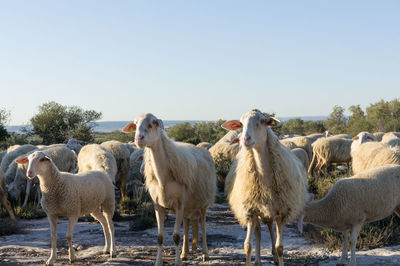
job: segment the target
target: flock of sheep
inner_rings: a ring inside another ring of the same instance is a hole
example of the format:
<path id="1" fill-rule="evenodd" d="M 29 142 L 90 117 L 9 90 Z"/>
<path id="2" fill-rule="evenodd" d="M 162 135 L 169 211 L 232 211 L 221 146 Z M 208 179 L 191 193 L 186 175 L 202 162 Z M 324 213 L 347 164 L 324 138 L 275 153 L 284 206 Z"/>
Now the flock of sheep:
<path id="1" fill-rule="evenodd" d="M 199 239 L 198 226 L 200 220 L 202 235 L 202 258 L 207 261 L 208 255 L 206 232 L 206 210 L 214 201 L 217 189 L 214 159 L 221 155 L 233 162 L 225 181 L 225 192 L 231 208 L 240 225 L 247 228 L 244 250 L 246 255 L 246 265 L 251 265 L 252 243 L 255 235 L 255 265 L 260 265 L 261 233 L 260 221 L 267 225 L 271 237 L 273 258 L 276 264 L 283 265 L 283 231 L 287 222 L 297 220 L 300 231 L 303 221 L 343 232 L 344 236 L 342 255 L 338 263 L 346 264 L 349 240 L 351 248 L 350 265 L 356 265 L 355 248 L 359 232 L 363 223 L 382 219 L 393 213 L 400 214 L 400 133 L 374 133 L 362 132 L 356 136 L 338 135 L 333 136 L 328 132 L 306 136 L 285 136 L 281 139 L 270 129 L 281 124 L 276 118 L 264 116 L 259 110 L 252 110 L 242 116 L 240 120 L 227 121 L 221 126 L 230 131 L 214 145 L 202 142 L 197 146 L 174 141 L 167 136 L 162 121 L 150 113 L 142 115 L 124 127 L 123 133 L 135 132 L 135 145 L 113 141 L 82 146 L 73 138 L 68 143 L 43 146 L 26 145 L 11 147 L 0 154 L 0 199 L 12 219 L 16 219 L 6 195 L 22 203 L 21 195 L 25 194 L 23 204 L 27 205 L 28 197 L 34 194 L 37 201 L 41 196 L 41 205 L 48 217 L 51 227 L 51 254 L 46 264 L 51 266 L 56 260 L 57 217 L 62 216 L 68 217 L 69 225 L 67 235 L 70 263 L 76 259 L 72 245 L 72 233 L 79 216 L 90 214 L 101 223 L 105 238 L 104 252 L 116 257 L 114 230 L 112 219 L 115 207 L 115 186 L 119 187 L 122 199 L 128 197 L 128 188 L 143 181 L 154 203 L 158 228 L 156 265 L 163 265 L 164 221 L 166 210 L 172 210 L 176 215 L 173 234 L 175 249 L 175 263 L 179 266 L 189 253 L 189 228 L 192 223 L 192 249 L 196 250 Z M 339 180 L 324 198 L 313 202 L 313 195 L 307 192 L 308 176 L 320 173 L 326 176 L 328 166 L 334 163 L 351 163 L 354 176 Z M 183 246 L 181 251 L 180 228 L 183 221 Z M 39 183 L 40 190 L 33 194 L 34 182 Z M 276 237 L 273 228 L 274 222 L 276 226 Z"/>

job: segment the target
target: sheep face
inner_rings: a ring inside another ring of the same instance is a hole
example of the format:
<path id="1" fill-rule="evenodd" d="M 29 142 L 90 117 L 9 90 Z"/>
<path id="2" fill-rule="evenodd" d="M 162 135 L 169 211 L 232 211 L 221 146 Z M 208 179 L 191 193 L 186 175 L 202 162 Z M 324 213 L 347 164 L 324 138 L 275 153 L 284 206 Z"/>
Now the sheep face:
<path id="1" fill-rule="evenodd" d="M 243 147 L 247 149 L 251 149 L 259 147 L 265 143 L 267 136 L 266 126 L 278 126 L 280 122 L 276 119 L 271 117 L 265 117 L 260 111 L 255 109 L 245 114 L 241 117 L 240 121 L 234 120 L 228 121 L 221 126 L 226 129 L 233 130 L 241 129 L 243 130 L 240 137 L 240 142 Z"/>
<path id="2" fill-rule="evenodd" d="M 370 141 L 377 141 L 376 137 L 374 135 L 367 132 L 362 132 L 360 133 L 356 136 L 352 138 L 353 140 L 358 141 L 358 144 L 360 144 Z"/>
<path id="3" fill-rule="evenodd" d="M 44 171 L 43 167 L 45 163 L 51 162 L 51 158 L 43 152 L 37 151 L 27 156 L 29 157 L 23 157 L 16 160 L 17 163 L 24 164 L 28 163 L 27 174 L 28 179 L 33 179 L 36 175 L 40 174 Z"/>
<path id="4" fill-rule="evenodd" d="M 154 145 L 160 138 L 161 130 L 163 130 L 163 122 L 152 114 L 144 114 L 137 119 L 135 123 L 136 127 L 135 144 L 140 148 L 150 147 Z"/>

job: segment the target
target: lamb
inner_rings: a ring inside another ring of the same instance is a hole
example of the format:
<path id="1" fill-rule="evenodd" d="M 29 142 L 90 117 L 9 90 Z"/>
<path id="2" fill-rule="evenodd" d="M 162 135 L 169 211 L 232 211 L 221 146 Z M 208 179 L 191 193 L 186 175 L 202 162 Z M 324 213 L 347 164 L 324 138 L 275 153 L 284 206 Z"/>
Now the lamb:
<path id="1" fill-rule="evenodd" d="M 251 265 L 252 236 L 254 231 L 256 236 L 256 265 L 260 265 L 260 230 L 259 219 L 268 225 L 272 241 L 274 260 L 278 254 L 279 265 L 283 265 L 283 245 L 282 240 L 284 225 L 301 214 L 304 206 L 304 197 L 306 193 L 306 186 L 307 174 L 301 163 L 293 153 L 281 143 L 270 127 L 279 125 L 279 121 L 271 117 L 266 117 L 257 109 L 242 115 L 241 121 L 235 120 L 229 121 L 223 124 L 224 128 L 229 130 L 243 128 L 240 143 L 241 147 L 227 177 L 228 200 L 234 215 L 242 226 L 247 226 L 247 233 L 244 247 L 246 254 L 246 265 Z M 272 228 L 273 221 L 276 221 L 277 235 L 276 242 Z"/>
<path id="2" fill-rule="evenodd" d="M 81 216 L 89 213 L 102 224 L 105 237 L 105 244 L 104 253 L 110 253 L 111 258 L 116 256 L 114 236 L 114 228 L 112 218 L 115 206 L 115 198 L 113 185 L 110 180 L 108 175 L 101 171 L 91 171 L 81 174 L 72 174 L 64 172 L 60 172 L 50 157 L 41 151 L 35 151 L 27 157 L 19 158 L 16 162 L 24 164 L 28 163 L 27 174 L 28 178 L 33 179 L 36 175 L 39 178 L 42 195 L 41 204 L 48 217 L 51 227 L 51 254 L 49 259 L 47 260 L 46 265 L 53 265 L 56 259 L 57 254 L 56 250 L 57 242 L 57 220 L 59 216 L 66 216 L 69 220 L 67 239 L 69 247 L 69 262 L 72 263 L 75 259 L 74 249 L 72 245 L 72 235 L 74 227 L 80 215 Z"/>
<path id="3" fill-rule="evenodd" d="M 305 150 L 301 148 L 296 148 L 291 150 L 294 155 L 300 160 L 303 165 L 305 170 L 307 170 L 309 167 L 310 162 L 307 154 Z"/>
<path id="4" fill-rule="evenodd" d="M 126 145 L 118 141 L 113 140 L 104 142 L 100 145 L 103 147 L 113 155 L 116 161 L 117 165 L 117 173 L 115 177 L 116 183 L 120 190 L 121 194 L 121 199 L 127 198 L 126 186 L 129 173 L 129 167 L 130 153 Z"/>
<path id="5" fill-rule="evenodd" d="M 203 148 L 207 150 L 208 150 L 214 145 L 208 142 L 201 142 L 199 143 L 195 146 Z"/>
<path id="6" fill-rule="evenodd" d="M 67 172 L 72 172 L 76 169 L 77 163 L 77 158 L 75 152 L 66 147 L 67 146 L 61 145 L 63 146 L 55 146 L 47 148 L 41 150 L 51 157 L 53 161 L 60 171 Z M 18 200 L 22 190 L 26 189 L 25 199 L 22 207 L 25 207 L 27 205 L 28 199 L 31 189 L 32 182 L 27 179 L 26 174 L 27 165 L 23 164 L 19 164 L 15 163 L 17 166 L 17 171 L 13 182 L 9 184 L 8 188 L 10 196 L 13 200 Z M 29 152 L 23 156 L 26 157 L 33 152 Z"/>
<path id="7" fill-rule="evenodd" d="M 238 137 L 240 133 L 240 131 L 230 131 L 223 137 L 213 146 L 209 149 L 209 151 L 214 160 L 220 156 L 221 156 L 225 159 L 227 159 L 232 162 L 234 159 L 239 150 Z"/>
<path id="8" fill-rule="evenodd" d="M 90 144 L 83 147 L 78 155 L 77 162 L 78 160 L 78 173 L 82 173 L 86 171 L 95 170 L 106 172 L 110 178 L 110 180 L 115 184 L 115 177 L 117 173 L 117 164 L 114 156 L 103 147 L 98 144 Z"/>
<path id="9" fill-rule="evenodd" d="M 162 265 L 162 254 L 164 238 L 164 225 L 165 209 L 170 209 L 175 211 L 176 217 L 173 236 L 175 247 L 175 264 L 180 265 L 182 259 L 186 258 L 188 251 L 188 244 L 189 222 L 191 218 L 196 218 L 201 215 L 202 243 L 202 253 L 203 261 L 207 259 L 208 255 L 208 251 L 206 237 L 206 211 L 207 207 L 214 203 L 216 188 L 216 179 L 215 168 L 212 157 L 208 151 L 202 148 L 195 147 L 194 145 L 173 141 L 167 136 L 163 128 L 163 121 L 149 113 L 139 116 L 135 123 L 130 123 L 124 127 L 123 132 L 128 133 L 136 130 L 135 141 L 136 145 L 140 148 L 144 148 L 145 152 L 144 161 L 144 174 L 146 178 L 145 184 L 154 202 L 158 227 L 158 243 L 156 265 Z M 183 247 L 181 256 L 179 256 L 180 244 L 180 228 L 183 218 L 184 230 Z"/>
<path id="10" fill-rule="evenodd" d="M 351 160 L 350 150 L 351 150 L 352 139 L 334 137 L 321 138 L 315 141 L 312 146 L 313 148 L 313 157 L 311 161 L 310 166 L 308 170 L 309 175 L 314 175 L 316 170 L 320 170 L 325 176 L 327 173 L 327 168 L 330 164 L 335 163 L 344 163 L 348 164 Z"/>
<path id="11" fill-rule="evenodd" d="M 400 147 L 393 148 L 387 145 L 380 142 L 372 141 L 374 142 L 365 142 L 366 137 L 364 137 L 363 133 L 361 133 L 354 138 L 354 143 L 351 147 L 351 152 L 353 173 L 357 174 L 367 169 L 374 168 L 374 167 L 389 164 L 400 164 Z"/>
<path id="12" fill-rule="evenodd" d="M 320 200 L 308 203 L 305 208 L 304 221 L 327 228 L 331 228 L 337 231 L 344 233 L 344 240 L 342 252 L 338 265 L 345 265 L 347 258 L 347 250 L 348 234 L 350 230 L 351 257 L 349 265 L 356 265 L 355 249 L 359 232 L 364 222 L 373 222 L 384 218 L 395 212 L 398 216 L 400 213 L 400 165 L 386 165 L 364 171 L 352 177 L 339 180 L 331 189 L 325 197 Z"/>
<path id="13" fill-rule="evenodd" d="M 11 219 L 14 220 L 16 219 L 14 214 L 10 203 L 7 198 L 7 191 L 5 183 L 5 178 L 4 174 L 0 169 L 0 202 L 6 209 Z"/>
<path id="14" fill-rule="evenodd" d="M 25 144 L 16 148 L 16 149 L 9 152 L 5 155 L 0 165 L 0 168 L 5 174 L 8 167 L 15 158 L 26 153 L 35 149 L 37 148 L 33 145 L 29 144 Z M 8 183 L 6 179 L 6 182 L 8 185 L 9 181 Z"/>

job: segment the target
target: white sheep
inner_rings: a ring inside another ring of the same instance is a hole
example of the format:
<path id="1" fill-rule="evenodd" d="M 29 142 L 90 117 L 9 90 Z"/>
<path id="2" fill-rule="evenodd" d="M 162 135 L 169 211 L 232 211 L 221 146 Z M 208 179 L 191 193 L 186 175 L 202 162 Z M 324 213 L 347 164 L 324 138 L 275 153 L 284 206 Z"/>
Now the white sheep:
<path id="1" fill-rule="evenodd" d="M 208 150 L 214 145 L 208 142 L 201 142 L 199 143 L 195 146 L 200 147 Z"/>
<path id="2" fill-rule="evenodd" d="M 400 147 L 393 148 L 386 144 L 380 142 L 376 142 L 375 136 L 373 139 L 374 141 L 367 142 L 365 141 L 372 138 L 364 133 L 361 133 L 354 137 L 354 141 L 351 147 L 352 167 L 354 174 L 357 174 L 367 169 L 368 169 L 387 164 L 400 164 Z"/>
<path id="3" fill-rule="evenodd" d="M 310 161 L 311 159 L 312 161 L 313 151 L 311 144 L 313 143 L 312 139 L 303 136 L 299 136 L 297 137 L 289 138 L 282 141 L 289 141 L 295 144 L 297 148 L 301 148 L 305 150 L 306 151 Z"/>
<path id="4" fill-rule="evenodd" d="M 74 249 L 72 245 L 72 236 L 74 227 L 80 216 L 85 215 L 89 213 L 102 224 L 105 237 L 105 244 L 104 253 L 110 253 L 111 257 L 115 257 L 116 254 L 114 236 L 114 228 L 112 220 L 115 206 L 115 198 L 113 185 L 109 179 L 108 175 L 101 171 L 91 171 L 81 174 L 72 174 L 59 171 L 49 156 L 40 151 L 36 151 L 27 157 L 19 158 L 16 162 L 24 164 L 28 163 L 27 173 L 27 177 L 31 179 L 38 175 L 42 197 L 41 204 L 48 217 L 51 227 L 51 255 L 45 265 L 53 265 L 56 259 L 57 254 L 56 250 L 57 242 L 57 220 L 59 216 L 66 216 L 69 220 L 67 239 L 69 247 L 69 262 L 72 263 L 75 259 Z"/>
<path id="5" fill-rule="evenodd" d="M 350 231 L 351 255 L 350 265 L 356 265 L 356 261 L 355 252 L 358 234 L 364 222 L 373 222 L 384 218 L 395 212 L 400 216 L 400 166 L 396 165 L 386 165 L 364 171 L 350 178 L 342 179 L 335 183 L 326 196 L 320 200 L 312 202 L 307 204 L 304 210 L 304 221 L 327 228 L 331 228 L 344 234 L 344 240 L 342 252 L 338 265 L 345 265 L 347 258 L 347 251 L 348 235 Z"/>
<path id="6" fill-rule="evenodd" d="M 86 171 L 94 170 L 106 172 L 110 178 L 110 180 L 115 184 L 115 177 L 118 170 L 116 161 L 113 155 L 103 147 L 98 144 L 90 144 L 84 146 L 79 153 L 77 158 L 78 164 L 78 173 L 82 173 Z"/>
<path id="7" fill-rule="evenodd" d="M 14 214 L 10 203 L 7 198 L 7 194 L 8 195 L 5 183 L 5 178 L 4 174 L 0 169 L 0 202 L 6 209 L 11 219 L 14 220 L 16 219 Z"/>
<path id="8" fill-rule="evenodd" d="M 172 141 L 166 134 L 163 128 L 163 121 L 151 114 L 143 114 L 137 118 L 136 123 L 130 123 L 124 127 L 123 132 L 128 133 L 136 130 L 135 142 L 138 147 L 145 149 L 144 174 L 146 178 L 146 185 L 153 200 L 155 205 L 156 215 L 158 226 L 158 244 L 156 265 L 162 265 L 162 255 L 164 236 L 164 225 L 165 209 L 170 209 L 175 211 L 176 215 L 173 237 L 175 246 L 175 263 L 181 265 L 181 258 L 186 258 L 188 251 L 188 244 L 189 222 L 192 217 L 197 216 L 201 213 L 201 226 L 203 239 L 202 248 L 203 261 L 208 258 L 208 251 L 206 239 L 206 229 L 205 216 L 207 207 L 214 203 L 216 188 L 216 179 L 215 168 L 212 157 L 208 151 L 202 148 L 195 147 L 194 145 Z M 180 245 L 180 228 L 183 219 L 184 233 L 182 254 L 179 257 Z"/>
<path id="9" fill-rule="evenodd" d="M 307 152 L 304 149 L 300 148 L 295 148 L 291 150 L 294 155 L 300 160 L 303 165 L 305 170 L 307 171 L 309 167 L 310 162 L 308 156 Z"/>
<path id="10" fill-rule="evenodd" d="M 317 170 L 321 171 L 325 175 L 327 175 L 327 169 L 330 164 L 335 163 L 350 163 L 351 159 L 350 150 L 351 152 L 351 145 L 353 141 L 352 139 L 344 138 L 340 138 L 333 136 L 330 137 L 317 139 L 312 145 L 313 149 L 313 157 L 310 163 L 310 166 L 308 170 L 309 175 L 314 175 Z"/>
<path id="11" fill-rule="evenodd" d="M 256 236 L 256 265 L 260 265 L 260 233 L 259 218 L 269 226 L 273 250 L 274 260 L 278 259 L 279 265 L 283 265 L 283 245 L 282 240 L 284 227 L 287 222 L 298 217 L 303 212 L 307 176 L 306 171 L 299 160 L 289 149 L 282 145 L 270 126 L 277 126 L 279 121 L 271 117 L 266 117 L 257 109 L 242 115 L 241 121 L 235 120 L 229 121 L 223 124 L 224 128 L 229 130 L 243 128 L 240 140 L 241 147 L 228 175 L 227 180 L 228 199 L 232 210 L 241 225 L 247 227 L 247 235 L 244 244 L 246 255 L 246 264 L 251 265 L 252 238 L 254 231 Z M 272 222 L 276 220 L 277 237 L 276 242 L 272 228 Z"/>
<path id="12" fill-rule="evenodd" d="M 400 132 L 389 132 L 385 133 L 382 137 L 381 141 L 382 143 L 386 143 L 393 139 L 395 139 L 400 138 Z"/>
<path id="13" fill-rule="evenodd" d="M 121 194 L 121 199 L 127 198 L 126 188 L 129 172 L 129 168 L 130 152 L 128 148 L 127 148 L 125 144 L 115 140 L 111 140 L 102 143 L 101 146 L 103 147 L 113 155 L 116 161 L 117 165 L 117 172 L 115 178 L 116 183 L 120 190 Z"/>
<path id="14" fill-rule="evenodd" d="M 33 145 L 29 144 L 24 144 L 26 145 L 19 146 L 15 149 L 9 152 L 4 156 L 2 162 L 1 160 L 0 169 L 4 172 L 2 173 L 6 173 L 8 167 L 13 161 L 13 160 L 19 156 L 38 148 Z M 9 184 L 11 180 L 7 180 L 7 175 L 6 178 L 6 183 Z"/>
<path id="15" fill-rule="evenodd" d="M 232 162 L 234 159 L 239 150 L 238 138 L 240 134 L 240 131 L 230 131 L 210 148 L 209 151 L 215 162 L 215 160 L 220 156 L 224 157 L 223 158 L 223 159 L 227 159 Z"/>

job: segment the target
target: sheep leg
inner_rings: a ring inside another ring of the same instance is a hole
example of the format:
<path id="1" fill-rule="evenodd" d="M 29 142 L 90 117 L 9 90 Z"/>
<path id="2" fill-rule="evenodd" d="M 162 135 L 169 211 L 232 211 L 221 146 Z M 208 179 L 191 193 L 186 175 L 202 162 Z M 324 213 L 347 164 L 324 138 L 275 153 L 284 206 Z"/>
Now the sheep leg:
<path id="1" fill-rule="evenodd" d="M 344 240 L 343 244 L 342 253 L 340 260 L 338 261 L 337 265 L 345 265 L 348 257 L 348 231 L 347 229 L 344 233 Z"/>
<path id="2" fill-rule="evenodd" d="M 70 216 L 69 219 L 68 231 L 66 237 L 69 247 L 69 263 L 71 264 L 75 259 L 75 254 L 74 249 L 72 245 L 72 240 L 74 227 L 76 223 L 78 220 L 78 216 Z"/>
<path id="3" fill-rule="evenodd" d="M 31 183 L 27 178 L 26 183 L 27 181 L 26 187 L 26 191 L 24 201 L 22 207 L 23 208 L 25 208 L 27 206 L 28 200 L 30 193 L 31 187 Z"/>
<path id="4" fill-rule="evenodd" d="M 191 219 L 192 233 L 192 252 L 193 252 L 197 251 L 199 239 L 199 223 L 198 219 L 193 219 L 192 221 Z"/>
<path id="5" fill-rule="evenodd" d="M 278 257 L 275 245 L 276 243 L 276 239 L 275 234 L 273 228 L 273 220 L 271 219 L 272 220 L 267 220 L 263 222 L 267 225 L 270 234 L 271 244 L 271 251 L 275 264 L 278 264 Z"/>
<path id="6" fill-rule="evenodd" d="M 357 266 L 356 259 L 355 253 L 357 240 L 359 232 L 361 229 L 362 224 L 359 224 L 354 226 L 353 225 L 350 236 L 351 250 L 350 266 Z"/>
<path id="7" fill-rule="evenodd" d="M 123 176 L 120 180 L 120 185 L 121 199 L 126 199 L 127 197 L 127 180 L 126 176 Z"/>
<path id="8" fill-rule="evenodd" d="M 254 230 L 254 225 L 255 225 L 253 221 L 249 221 L 247 224 L 247 229 L 246 238 L 244 244 L 244 248 L 246 255 L 246 266 L 251 266 L 251 260 L 252 244 L 253 240 L 252 238 Z"/>
<path id="9" fill-rule="evenodd" d="M 173 238 L 175 246 L 175 265 L 181 265 L 182 263 L 180 257 L 180 228 L 182 223 L 183 217 L 183 203 L 181 203 L 176 210 L 176 215 L 174 227 Z"/>
<path id="10" fill-rule="evenodd" d="M 10 218 L 13 220 L 17 219 L 16 218 L 13 211 L 10 203 L 7 198 L 7 193 L 4 193 L 1 198 L 1 202 L 2 204 L 6 209 L 9 214 Z"/>
<path id="11" fill-rule="evenodd" d="M 48 218 L 50 223 L 51 231 L 51 253 L 49 259 L 47 260 L 46 265 L 53 265 L 56 259 L 57 255 L 57 221 L 58 217 L 53 215 L 49 215 Z"/>
<path id="12" fill-rule="evenodd" d="M 158 239 L 157 254 L 155 266 L 162 266 L 163 264 L 162 254 L 163 250 L 164 234 L 164 227 L 165 211 L 161 206 L 157 205 L 156 204 L 155 209 L 156 217 L 158 229 Z"/>
<path id="13" fill-rule="evenodd" d="M 105 239 L 105 246 L 103 252 L 105 254 L 109 253 L 110 251 L 110 232 L 108 229 L 107 221 L 106 221 L 105 217 L 101 211 L 99 210 L 95 211 L 97 212 L 92 212 L 91 215 L 93 217 L 100 222 L 101 226 L 102 226 Z"/>
<path id="14" fill-rule="evenodd" d="M 202 208 L 204 209 L 201 209 L 201 218 L 200 216 L 201 221 L 202 239 L 202 256 L 203 262 L 207 260 L 208 258 L 208 249 L 207 245 L 206 220 L 206 208 Z M 198 222 L 196 219 L 196 223 L 198 224 Z"/>
<path id="15" fill-rule="evenodd" d="M 276 249 L 278 256 L 278 258 L 279 266 L 283 266 L 283 233 L 285 225 L 282 221 L 278 220 L 277 222 L 276 220 L 276 228 L 277 234 L 276 245 Z"/>
<path id="16" fill-rule="evenodd" d="M 181 255 L 181 259 L 184 260 L 187 258 L 187 255 L 189 251 L 189 243 L 188 245 L 189 239 L 189 220 L 188 218 L 184 218 L 183 221 L 184 229 L 183 246 L 182 252 Z"/>
<path id="17" fill-rule="evenodd" d="M 104 212 L 104 215 L 106 219 L 110 236 L 110 256 L 111 258 L 115 258 L 116 256 L 115 239 L 114 234 L 114 227 L 112 219 L 114 210 L 111 212 Z"/>
<path id="18" fill-rule="evenodd" d="M 256 220 L 255 223 L 255 238 L 256 242 L 255 253 L 255 260 L 254 265 L 257 266 L 261 265 L 260 245 L 261 239 L 261 229 L 260 224 L 258 220 Z"/>

